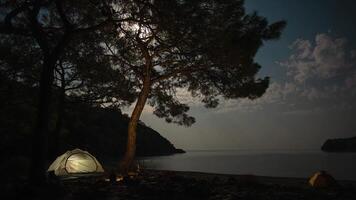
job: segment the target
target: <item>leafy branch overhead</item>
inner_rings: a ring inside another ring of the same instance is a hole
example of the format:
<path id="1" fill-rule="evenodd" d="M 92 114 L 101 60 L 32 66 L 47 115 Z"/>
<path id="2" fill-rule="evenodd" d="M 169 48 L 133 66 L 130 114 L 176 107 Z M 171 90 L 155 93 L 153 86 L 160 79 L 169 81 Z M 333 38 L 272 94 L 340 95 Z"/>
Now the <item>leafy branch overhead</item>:
<path id="1" fill-rule="evenodd" d="M 120 9 L 123 15 L 134 20 L 125 22 L 119 24 L 111 42 L 110 53 L 120 67 L 124 67 L 130 76 L 138 91 L 142 91 L 144 79 L 148 79 L 150 93 L 148 102 L 155 108 L 154 114 L 160 117 L 165 118 L 167 122 L 173 122 L 184 125 L 191 125 L 196 120 L 186 114 L 189 109 L 187 105 L 180 103 L 175 94 L 178 88 L 185 88 L 194 95 L 200 95 L 203 103 L 208 107 L 216 107 L 218 103 L 218 97 L 231 98 L 242 98 L 246 97 L 252 99 L 260 97 L 268 87 L 269 77 L 257 78 L 256 75 L 260 68 L 258 64 L 254 62 L 254 56 L 265 41 L 278 38 L 286 24 L 283 20 L 270 25 L 265 18 L 259 16 L 255 13 L 246 14 L 243 5 L 243 1 L 234 0 L 218 1 L 208 1 L 196 0 L 190 1 L 156 0 L 154 1 L 132 1 L 122 2 Z"/>

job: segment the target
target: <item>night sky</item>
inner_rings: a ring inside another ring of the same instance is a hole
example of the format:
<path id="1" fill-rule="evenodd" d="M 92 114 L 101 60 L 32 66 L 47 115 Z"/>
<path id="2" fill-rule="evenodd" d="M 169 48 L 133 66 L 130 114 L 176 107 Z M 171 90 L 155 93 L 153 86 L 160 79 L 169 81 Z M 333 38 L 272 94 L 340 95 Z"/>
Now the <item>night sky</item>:
<path id="1" fill-rule="evenodd" d="M 167 123 L 163 120 L 153 116 L 151 107 L 147 106 L 141 118 L 146 124 L 158 131 L 179 148 L 188 149 L 288 149 L 292 150 L 305 149 L 318 149 L 327 138 L 334 138 L 356 136 L 356 25 L 356 1 L 350 0 L 246 0 L 246 8 L 248 12 L 256 11 L 261 15 L 267 17 L 269 21 L 286 20 L 288 24 L 280 40 L 267 42 L 260 50 L 256 57 L 256 61 L 263 66 L 258 76 L 271 76 L 271 82 L 270 87 L 262 98 L 252 101 L 246 99 L 226 101 L 222 99 L 220 106 L 214 109 L 207 109 L 202 106 L 198 99 L 192 99 L 183 89 L 179 95 L 182 102 L 188 102 L 191 107 L 190 114 L 196 118 L 197 122 L 191 127 L 187 128 Z"/>

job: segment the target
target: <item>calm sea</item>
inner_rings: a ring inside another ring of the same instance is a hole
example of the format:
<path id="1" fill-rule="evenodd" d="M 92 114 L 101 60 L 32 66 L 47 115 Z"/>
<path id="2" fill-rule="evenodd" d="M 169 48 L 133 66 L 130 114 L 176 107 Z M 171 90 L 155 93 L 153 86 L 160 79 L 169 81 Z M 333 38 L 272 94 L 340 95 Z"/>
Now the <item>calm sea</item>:
<path id="1" fill-rule="evenodd" d="M 319 151 L 295 151 L 277 150 L 273 151 L 237 150 L 230 150 L 208 151 L 188 151 L 184 154 L 177 154 L 169 156 L 151 157 L 142 158 L 142 161 L 146 168 L 155 169 L 183 171 L 189 171 L 204 172 L 226 174 L 250 174 L 266 176 L 289 177 L 300 177 L 305 178 L 310 176 L 315 172 L 319 170 L 326 170 L 337 179 L 342 180 L 356 180 L 356 153 L 326 153 Z"/>

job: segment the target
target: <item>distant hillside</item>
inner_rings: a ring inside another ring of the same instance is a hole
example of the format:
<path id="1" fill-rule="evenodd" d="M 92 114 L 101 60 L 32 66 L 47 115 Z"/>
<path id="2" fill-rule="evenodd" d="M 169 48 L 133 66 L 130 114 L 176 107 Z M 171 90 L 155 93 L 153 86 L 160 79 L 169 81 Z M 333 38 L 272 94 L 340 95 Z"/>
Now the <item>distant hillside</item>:
<path id="1" fill-rule="evenodd" d="M 104 108 L 95 108 L 84 105 L 77 105 L 71 105 L 67 112 L 63 128 L 60 135 L 59 150 L 61 152 L 78 147 L 89 151 L 101 157 L 113 157 L 117 158 L 121 156 L 125 149 L 127 134 L 128 117 L 117 110 Z M 30 151 L 30 139 L 31 123 L 33 123 L 33 118 L 31 112 L 35 111 L 30 106 L 18 106 L 14 113 L 0 113 L 2 120 L 0 123 L 1 138 L 0 136 L 2 152 L 7 152 L 7 154 L 25 154 Z M 146 126 L 141 122 L 137 129 L 137 156 L 149 156 L 166 155 L 185 152 L 180 149 L 176 149 L 172 143 L 162 136 L 156 131 L 151 128 Z"/>
<path id="2" fill-rule="evenodd" d="M 59 136 L 59 152 L 64 152 L 70 149 L 77 148 L 81 148 L 89 151 L 97 156 L 107 158 L 118 158 L 124 153 L 127 135 L 128 116 L 115 109 L 92 107 L 83 103 L 68 103 L 65 110 L 63 126 Z M 0 97 L 0 121 L 0 150 L 5 157 L 18 156 L 26 156 L 31 152 L 30 148 L 31 134 L 35 122 L 36 104 L 36 89 L 26 87 L 15 82 L 4 84 L 3 79 L 0 79 Z M 149 156 L 166 155 L 185 152 L 183 150 L 177 149 L 167 139 L 163 137 L 155 130 L 140 123 L 137 129 L 137 156 Z M 54 111 L 51 117 L 50 129 L 53 130 L 56 115 Z"/>
<path id="3" fill-rule="evenodd" d="M 356 152 L 356 137 L 352 137 L 352 138 L 331 139 L 329 139 L 322 145 L 321 149 L 326 152 Z"/>
<path id="4" fill-rule="evenodd" d="M 79 147 L 89 150 L 97 155 L 108 157 L 117 157 L 123 154 L 126 145 L 127 133 L 127 128 L 129 119 L 127 115 L 121 114 L 118 110 L 99 108 L 94 108 L 86 106 L 76 106 L 76 108 L 72 108 L 70 113 L 68 115 L 65 125 L 68 136 L 64 132 L 64 136 L 61 141 L 61 146 L 64 150 Z M 185 152 L 175 148 L 167 139 L 163 137 L 156 131 L 140 122 L 137 131 L 137 156 L 149 156 L 166 155 Z"/>

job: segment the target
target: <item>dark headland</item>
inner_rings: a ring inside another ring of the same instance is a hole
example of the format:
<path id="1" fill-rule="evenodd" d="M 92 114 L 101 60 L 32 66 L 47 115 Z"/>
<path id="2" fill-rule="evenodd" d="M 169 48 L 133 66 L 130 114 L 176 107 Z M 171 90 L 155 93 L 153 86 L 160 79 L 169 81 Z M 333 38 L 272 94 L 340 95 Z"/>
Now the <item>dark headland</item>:
<path id="1" fill-rule="evenodd" d="M 352 137 L 350 138 L 343 138 L 333 139 L 329 139 L 322 145 L 321 149 L 326 152 L 356 152 L 356 137 Z"/>

